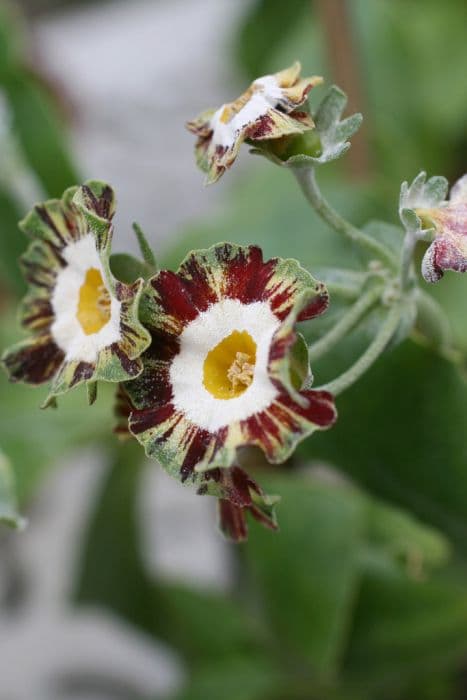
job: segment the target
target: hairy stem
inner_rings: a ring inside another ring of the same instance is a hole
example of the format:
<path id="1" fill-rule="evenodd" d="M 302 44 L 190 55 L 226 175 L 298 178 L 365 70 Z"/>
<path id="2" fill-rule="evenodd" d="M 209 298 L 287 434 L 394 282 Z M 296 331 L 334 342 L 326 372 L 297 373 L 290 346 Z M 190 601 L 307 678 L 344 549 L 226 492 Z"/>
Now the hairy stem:
<path id="1" fill-rule="evenodd" d="M 412 262 L 415 249 L 417 243 L 420 239 L 416 232 L 412 230 L 406 230 L 406 232 L 402 248 L 400 268 L 401 289 L 405 290 L 410 287 L 413 274 Z"/>
<path id="2" fill-rule="evenodd" d="M 330 392 L 335 395 L 338 395 L 354 384 L 371 366 L 383 352 L 394 335 L 399 325 L 402 313 L 402 308 L 400 304 L 396 304 L 391 309 L 373 341 L 364 353 L 355 363 L 352 367 L 334 380 L 325 385 L 317 388 L 320 390 L 325 390 Z"/>
<path id="3" fill-rule="evenodd" d="M 316 342 L 309 347 L 309 354 L 310 362 L 315 361 L 325 354 L 336 344 L 347 335 L 368 311 L 373 307 L 381 296 L 382 289 L 380 285 L 372 288 L 363 294 L 331 330 Z"/>
<path id="4" fill-rule="evenodd" d="M 383 244 L 366 234 L 344 219 L 331 207 L 322 194 L 316 181 L 314 168 L 297 167 L 292 170 L 305 196 L 320 217 L 327 223 L 337 232 L 343 235 L 369 253 L 384 261 L 393 269 L 397 266 L 397 261 L 393 253 L 386 248 Z"/>

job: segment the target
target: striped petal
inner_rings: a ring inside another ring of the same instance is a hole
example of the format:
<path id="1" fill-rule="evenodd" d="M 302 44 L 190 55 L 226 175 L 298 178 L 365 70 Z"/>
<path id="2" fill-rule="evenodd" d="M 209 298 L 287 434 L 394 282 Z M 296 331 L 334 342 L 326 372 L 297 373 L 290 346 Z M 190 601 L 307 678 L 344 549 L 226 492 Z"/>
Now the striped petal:
<path id="1" fill-rule="evenodd" d="M 2 357 L 2 362 L 8 373 L 11 381 L 16 382 L 23 382 L 34 385 L 39 385 L 52 379 L 63 364 L 64 354 L 56 344 L 50 334 L 44 333 L 33 338 L 19 343 L 6 351 Z"/>
<path id="2" fill-rule="evenodd" d="M 300 134 L 315 128 L 311 115 L 297 110 L 305 101 L 312 87 L 322 82 L 321 78 L 316 76 L 305 79 L 300 78 L 301 65 L 297 62 L 289 68 L 274 75 L 265 76 L 254 81 L 245 93 L 233 102 L 223 105 L 216 111 L 207 111 L 186 125 L 198 138 L 195 148 L 197 164 L 207 175 L 207 183 L 213 183 L 232 165 L 237 156 L 241 144 L 246 140 L 254 141 L 258 140 L 277 139 L 290 134 Z"/>
<path id="3" fill-rule="evenodd" d="M 290 362 L 291 350 L 297 339 L 294 327 L 298 321 L 312 318 L 327 309 L 328 296 L 324 285 L 315 281 L 296 261 L 276 259 L 263 261 L 260 248 L 222 244 L 189 255 L 176 273 L 162 271 L 151 280 L 142 309 L 145 326 L 151 331 L 152 343 L 143 356 L 144 370 L 138 378 L 125 386 L 134 408 L 130 415 L 130 430 L 144 446 L 148 455 L 159 460 L 169 473 L 183 481 L 190 480 L 198 484 L 198 473 L 218 467 L 230 467 L 236 460 L 238 448 L 248 445 L 259 445 L 271 462 L 280 462 L 287 458 L 299 441 L 316 430 L 326 428 L 334 422 L 336 415 L 332 397 L 325 392 L 298 391 L 292 379 Z M 208 383 L 206 364 L 208 355 L 227 340 L 231 338 L 234 345 L 234 361 L 229 370 L 248 384 L 234 396 L 228 393 L 220 398 Z M 236 364 L 235 342 L 246 342 L 245 336 L 253 343 L 255 359 L 245 379 Z"/>

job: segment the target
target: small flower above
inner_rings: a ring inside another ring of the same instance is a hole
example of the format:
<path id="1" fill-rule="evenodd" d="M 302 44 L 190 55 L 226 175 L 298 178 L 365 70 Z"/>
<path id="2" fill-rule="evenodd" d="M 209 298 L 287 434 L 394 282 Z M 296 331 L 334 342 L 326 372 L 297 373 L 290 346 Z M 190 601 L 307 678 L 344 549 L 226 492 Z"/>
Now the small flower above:
<path id="1" fill-rule="evenodd" d="M 241 145 L 246 139 L 253 142 L 280 138 L 289 134 L 302 134 L 314 127 L 313 121 L 308 112 L 298 109 L 305 101 L 310 90 L 323 81 L 321 77 L 300 78 L 301 66 L 299 62 L 295 62 L 291 67 L 273 75 L 264 76 L 254 81 L 245 93 L 233 102 L 223 105 L 218 109 L 204 112 L 194 120 L 187 123 L 187 128 L 198 137 L 195 150 L 198 165 L 207 175 L 207 184 L 215 183 L 233 163 Z"/>
<path id="2" fill-rule="evenodd" d="M 467 174 L 459 179 L 451 189 L 449 199 L 446 199 L 447 181 L 441 177 L 434 177 L 425 182 L 425 173 L 421 173 L 409 187 L 404 183 L 401 194 L 401 218 L 406 228 L 411 227 L 417 231 L 420 239 L 434 238 L 424 256 L 422 264 L 422 274 L 426 281 L 432 283 L 438 282 L 443 276 L 446 270 L 461 272 L 467 271 Z"/>
<path id="3" fill-rule="evenodd" d="M 148 456 L 158 459 L 164 468 L 178 479 L 196 482 L 200 472 L 219 467 L 230 467 L 236 463 L 238 447 L 258 445 L 271 463 L 280 463 L 289 456 L 298 442 L 315 431 L 332 425 L 336 417 L 333 397 L 327 392 L 301 389 L 308 370 L 308 357 L 306 348 L 306 369 L 303 360 L 304 341 L 295 331 L 295 323 L 319 316 L 328 306 L 328 295 L 324 285 L 316 281 L 294 260 L 273 259 L 264 262 L 260 248 L 221 244 L 189 254 L 177 272 L 161 271 L 150 280 L 141 307 L 142 320 L 151 333 L 152 343 L 143 356 L 144 369 L 140 377 L 124 385 L 133 407 L 129 421 L 130 430 L 144 446 Z"/>
<path id="4" fill-rule="evenodd" d="M 91 180 L 84 185 L 68 189 L 60 200 L 50 200 L 34 208 L 19 225 L 33 240 L 20 262 L 30 288 L 21 307 L 21 324 L 32 333 L 31 337 L 6 351 L 2 359 L 11 380 L 37 385 L 51 381 L 51 388 L 47 404 L 54 397 L 83 382 L 92 384 L 98 380 L 118 382 L 137 376 L 143 368 L 139 357 L 150 342 L 149 334 L 138 321 L 138 307 L 143 281 L 139 280 L 129 285 L 117 281 L 110 272 L 108 261 L 110 252 L 114 206 L 114 192 L 107 184 Z"/>

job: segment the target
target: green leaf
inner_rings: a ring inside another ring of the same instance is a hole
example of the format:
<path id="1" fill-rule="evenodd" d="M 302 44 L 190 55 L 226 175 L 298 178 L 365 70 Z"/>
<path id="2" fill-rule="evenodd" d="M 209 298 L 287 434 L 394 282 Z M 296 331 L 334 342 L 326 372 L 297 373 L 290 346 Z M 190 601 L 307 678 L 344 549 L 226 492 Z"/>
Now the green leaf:
<path id="1" fill-rule="evenodd" d="M 0 187 L 0 217 L 1 221 L 0 236 L 0 286 L 6 286 L 8 290 L 14 293 L 18 296 L 24 293 L 26 286 L 19 269 L 18 261 L 19 257 L 25 250 L 27 241 L 18 228 L 18 222 L 22 215 L 19 207 L 11 195 L 7 190 Z"/>
<path id="2" fill-rule="evenodd" d="M 153 594 L 151 584 L 146 574 L 139 551 L 139 529 L 137 517 L 138 491 L 143 468 L 144 452 L 135 441 L 131 441 L 115 444 L 109 456 L 109 470 L 97 495 L 96 504 L 85 534 L 80 565 L 80 575 L 77 582 L 74 597 L 77 602 L 87 604 L 99 604 L 105 606 L 146 631 L 151 631 L 153 626 Z"/>
<path id="3" fill-rule="evenodd" d="M 153 269 L 148 266 L 147 264 L 128 254 L 124 253 L 115 253 L 110 256 L 110 267 L 113 274 L 118 280 L 127 284 L 133 283 L 136 279 L 141 278 L 146 279 L 154 273 Z"/>
<path id="4" fill-rule="evenodd" d="M 251 528 L 250 539 L 246 546 L 248 558 L 265 614 L 273 628 L 273 635 L 280 640 L 288 655 L 293 655 L 313 668 L 317 675 L 324 678 L 334 675 L 343 648 L 358 583 L 360 564 L 359 554 L 366 527 L 366 501 L 355 491 L 342 484 L 336 486 L 290 474 L 287 479 L 268 480 L 267 487 L 282 495 L 278 516 L 281 530 L 277 537 L 259 527 Z"/>
<path id="5" fill-rule="evenodd" d="M 196 669 L 187 686 L 180 694 L 176 696 L 176 700 L 212 700 L 216 699 L 229 700 L 262 700 L 266 698 L 277 697 L 276 693 L 281 680 L 279 673 L 272 660 L 267 660 L 258 656 L 241 657 L 235 656 L 219 664 L 210 664 Z"/>
<path id="6" fill-rule="evenodd" d="M 412 581 L 401 575 L 387 576 L 373 573 L 364 580 L 355 614 L 353 629 L 350 638 L 344 673 L 347 681 L 380 688 L 392 683 L 398 686 L 427 672 L 440 671 L 458 664 L 467 651 L 467 639 L 465 633 L 467 622 L 467 596 L 464 583 L 455 583 L 449 580 Z"/>
<path id="7" fill-rule="evenodd" d="M 413 515 L 400 509 L 388 506 L 379 501 L 368 499 L 368 546 L 373 552 L 377 551 L 379 557 L 382 554 L 394 562 L 400 562 L 409 575 L 419 579 L 426 575 L 427 571 L 445 565 L 449 559 L 451 552 L 450 546 L 446 538 L 433 528 L 421 524 Z"/>
<path id="8" fill-rule="evenodd" d="M 113 389 L 105 385 L 100 386 L 101 400 L 91 407 L 87 405 L 86 390 L 78 390 L 61 401 L 58 410 L 40 410 L 40 406 L 46 395 L 46 389 L 36 389 L 25 385 L 9 383 L 3 369 L 0 369 L 0 444 L 15 466 L 19 503 L 23 503 L 31 497 L 45 475 L 73 450 L 108 439 L 113 425 Z M 11 318 L 0 316 L 0 348 L 4 348 L 12 344 L 16 336 Z"/>
<path id="9" fill-rule="evenodd" d="M 40 180 L 48 197 L 59 197 L 66 188 L 79 183 L 81 179 L 71 159 L 62 125 L 43 87 L 32 76 L 24 75 L 18 72 L 3 85 L 12 112 L 13 126 L 27 161 Z"/>
<path id="10" fill-rule="evenodd" d="M 452 365 L 430 351 L 406 342 L 377 363 L 357 384 L 340 397 L 337 403 L 339 419 L 331 431 L 316 436 L 302 445 L 302 454 L 315 459 L 323 459 L 339 466 L 375 494 L 407 508 L 423 519 L 448 533 L 462 550 L 466 552 L 467 520 L 467 448 L 464 432 L 465 416 L 467 412 L 467 388 Z"/>
<path id="11" fill-rule="evenodd" d="M 20 529 L 25 526 L 25 521 L 21 518 L 17 511 L 17 506 L 13 472 L 10 464 L 6 456 L 0 450 L 0 522 L 16 529 Z"/>
<path id="12" fill-rule="evenodd" d="M 237 655 L 248 655 L 259 651 L 266 640 L 265 630 L 255 615 L 245 609 L 240 602 L 225 595 L 196 589 L 176 582 L 156 582 L 153 601 L 155 622 L 153 630 L 157 637 L 163 639 L 174 646 L 195 670 L 205 660 L 210 659 L 213 663 Z M 215 620 L 217 624 L 209 624 L 209 620 Z"/>

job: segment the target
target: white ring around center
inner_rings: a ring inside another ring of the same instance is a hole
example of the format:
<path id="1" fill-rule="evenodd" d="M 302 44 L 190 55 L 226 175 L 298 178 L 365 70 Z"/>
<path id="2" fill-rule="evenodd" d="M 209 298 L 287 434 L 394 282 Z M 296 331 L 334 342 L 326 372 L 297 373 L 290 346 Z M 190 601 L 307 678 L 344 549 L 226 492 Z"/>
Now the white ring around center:
<path id="1" fill-rule="evenodd" d="M 267 302 L 257 302 L 246 304 L 234 299 L 225 299 L 212 305 L 195 319 L 185 328 L 180 337 L 180 352 L 173 360 L 170 370 L 170 379 L 173 390 L 175 407 L 182 412 L 191 422 L 204 429 L 213 432 L 234 422 L 243 420 L 254 414 L 263 410 L 275 399 L 277 392 L 268 375 L 268 360 L 272 338 L 280 323 Z M 240 396 L 230 399 L 220 399 L 213 396 L 205 387 L 203 381 L 204 362 L 208 353 L 234 331 L 247 331 L 256 344 L 256 361 L 253 382 Z"/>

